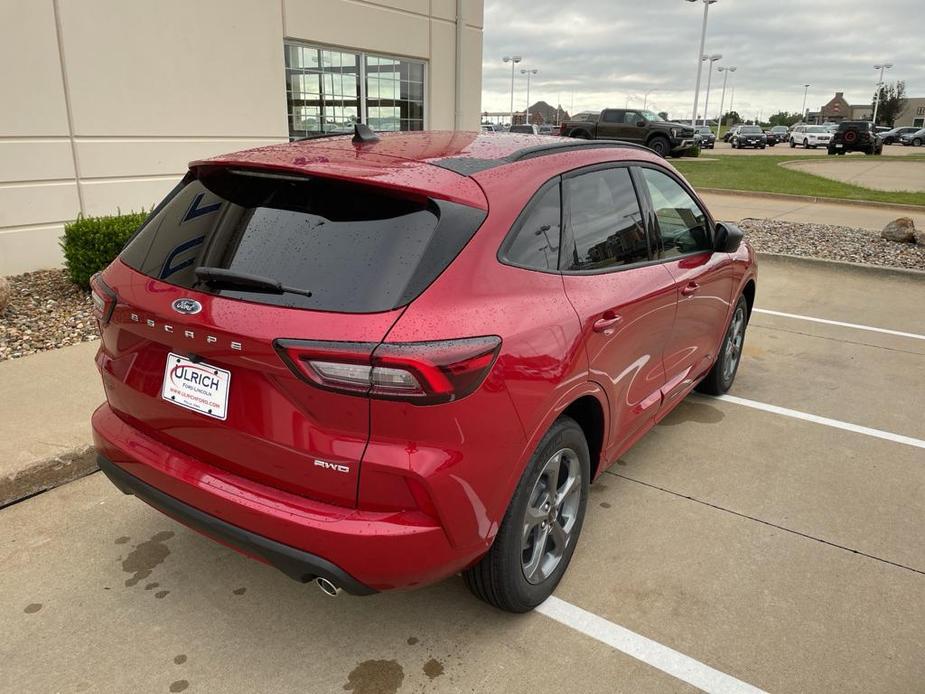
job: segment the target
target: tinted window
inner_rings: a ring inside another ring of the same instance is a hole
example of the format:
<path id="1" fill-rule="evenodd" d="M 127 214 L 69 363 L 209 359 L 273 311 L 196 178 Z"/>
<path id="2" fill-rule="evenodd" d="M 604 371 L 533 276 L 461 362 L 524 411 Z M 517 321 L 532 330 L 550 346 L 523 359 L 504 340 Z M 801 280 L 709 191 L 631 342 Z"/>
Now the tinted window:
<path id="1" fill-rule="evenodd" d="M 562 254 L 562 267 L 566 270 L 595 270 L 648 260 L 648 244 L 641 213 L 629 171 L 625 168 L 613 168 L 570 177 L 564 181 L 564 191 L 567 207 L 568 242 Z"/>
<path id="2" fill-rule="evenodd" d="M 624 116 L 624 123 L 634 125 L 643 119 L 641 115 L 635 112 L 627 111 Z"/>
<path id="3" fill-rule="evenodd" d="M 522 267 L 541 270 L 557 270 L 558 266 L 561 209 L 560 204 L 560 189 L 558 181 L 539 193 L 531 202 L 525 211 L 525 215 L 515 228 L 514 234 L 505 245 L 502 255 L 507 262 Z"/>
<path id="4" fill-rule="evenodd" d="M 281 177 L 215 170 L 190 181 L 150 218 L 122 253 L 123 261 L 144 274 L 181 287 L 261 303 L 329 311 L 370 312 L 389 310 L 408 303 L 441 273 L 471 237 L 485 216 L 481 211 L 451 203 L 403 198 L 365 187 L 316 178 Z M 198 266 L 214 267 L 271 279 L 296 292 L 273 293 L 222 283 L 204 283 L 195 272 Z"/>
<path id="5" fill-rule="evenodd" d="M 602 120 L 605 122 L 619 123 L 623 122 L 623 112 L 616 110 L 605 110 L 602 115 Z"/>
<path id="6" fill-rule="evenodd" d="M 650 168 L 643 168 L 642 172 L 648 188 L 658 223 L 661 239 L 660 258 L 668 258 L 678 255 L 711 249 L 705 214 L 680 184 L 668 175 Z"/>

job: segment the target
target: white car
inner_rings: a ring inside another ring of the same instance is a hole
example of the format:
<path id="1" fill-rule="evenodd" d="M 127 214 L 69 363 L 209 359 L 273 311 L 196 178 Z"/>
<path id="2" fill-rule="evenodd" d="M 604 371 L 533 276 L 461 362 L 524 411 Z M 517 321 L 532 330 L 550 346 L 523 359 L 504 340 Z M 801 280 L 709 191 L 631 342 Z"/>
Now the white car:
<path id="1" fill-rule="evenodd" d="M 831 131 L 824 126 L 812 125 L 798 125 L 793 128 L 790 134 L 789 143 L 791 148 L 801 145 L 805 148 L 827 147 L 832 137 Z"/>

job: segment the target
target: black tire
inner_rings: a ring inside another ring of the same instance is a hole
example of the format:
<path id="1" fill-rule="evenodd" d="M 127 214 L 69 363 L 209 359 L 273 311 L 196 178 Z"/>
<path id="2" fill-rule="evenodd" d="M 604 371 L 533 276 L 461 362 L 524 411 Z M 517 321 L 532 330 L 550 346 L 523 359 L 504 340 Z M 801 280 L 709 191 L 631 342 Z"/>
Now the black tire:
<path id="1" fill-rule="evenodd" d="M 737 146 L 737 141 L 734 137 L 731 141 L 731 147 L 732 149 L 736 149 L 738 145 Z"/>
<path id="2" fill-rule="evenodd" d="M 923 140 L 920 138 L 914 138 L 912 142 L 912 146 L 917 147 L 922 146 Z"/>
<path id="3" fill-rule="evenodd" d="M 809 149 L 809 146 L 808 139 L 804 139 L 803 144 L 803 148 L 805 149 Z"/>
<path id="4" fill-rule="evenodd" d="M 669 140 L 662 136 L 657 136 L 650 139 L 647 146 L 655 152 L 660 157 L 665 158 L 669 155 L 671 148 Z"/>
<path id="5" fill-rule="evenodd" d="M 767 146 L 764 145 L 760 146 L 760 149 L 764 150 L 766 147 Z"/>
<path id="6" fill-rule="evenodd" d="M 585 139 L 587 140 L 592 139 L 590 133 L 584 130 L 578 130 L 573 132 L 572 136 L 578 139 Z"/>
<path id="7" fill-rule="evenodd" d="M 476 597 L 502 610 L 517 613 L 529 612 L 551 595 L 567 568 L 579 538 L 587 505 L 590 477 L 590 456 L 586 439 L 580 426 L 571 418 L 562 415 L 552 426 L 539 443 L 519 482 L 491 548 L 477 564 L 463 573 L 464 582 Z M 561 556 L 548 575 L 539 582 L 529 582 L 524 572 L 524 535 L 526 511 L 540 483 L 541 475 L 556 453 L 567 449 L 577 455 L 571 464 L 580 467 L 579 498 L 573 521 Z"/>
<path id="8" fill-rule="evenodd" d="M 888 145 L 892 145 L 893 143 L 893 138 L 886 138 L 883 143 L 883 144 Z"/>
<path id="9" fill-rule="evenodd" d="M 790 146 L 790 148 L 795 148 L 796 146 L 795 141 L 791 138 L 789 142 Z"/>
<path id="10" fill-rule="evenodd" d="M 748 305 L 744 296 L 740 296 L 737 302 L 719 352 L 712 368 L 705 378 L 696 386 L 696 390 L 702 393 L 713 395 L 721 395 L 727 392 L 733 384 L 741 358 L 748 321 Z M 733 333 L 739 331 L 740 339 L 736 340 Z M 740 314 L 742 322 L 739 328 L 736 327 Z M 733 359 L 735 363 L 729 364 L 728 359 Z M 734 351 L 730 352 L 734 345 Z"/>

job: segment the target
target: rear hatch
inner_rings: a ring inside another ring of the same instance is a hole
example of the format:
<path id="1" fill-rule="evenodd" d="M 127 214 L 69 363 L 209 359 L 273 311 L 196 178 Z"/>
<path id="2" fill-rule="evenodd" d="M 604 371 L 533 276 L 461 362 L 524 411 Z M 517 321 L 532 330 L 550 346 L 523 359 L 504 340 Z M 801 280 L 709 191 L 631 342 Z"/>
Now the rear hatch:
<path id="1" fill-rule="evenodd" d="M 405 307 L 441 273 L 477 230 L 485 211 L 420 193 L 408 193 L 306 174 L 206 165 L 195 168 L 153 213 L 116 261 L 94 283 L 94 290 L 106 304 L 100 364 L 109 404 L 118 415 L 156 439 L 206 463 L 278 489 L 342 505 L 355 505 L 360 465 L 369 434 L 369 401 L 362 393 L 333 392 L 308 381 L 285 352 L 289 341 L 308 342 L 322 352 L 330 346 L 351 350 L 362 363 L 382 341 Z"/>

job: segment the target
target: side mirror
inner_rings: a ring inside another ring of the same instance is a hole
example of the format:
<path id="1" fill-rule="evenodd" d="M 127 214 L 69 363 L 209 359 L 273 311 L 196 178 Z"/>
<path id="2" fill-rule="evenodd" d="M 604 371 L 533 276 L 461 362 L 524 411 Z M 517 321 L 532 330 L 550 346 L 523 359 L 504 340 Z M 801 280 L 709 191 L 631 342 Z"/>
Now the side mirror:
<path id="1" fill-rule="evenodd" d="M 716 224 L 715 229 L 715 242 L 714 249 L 716 252 L 729 253 L 735 253 L 739 248 L 744 237 L 744 234 L 738 226 L 730 222 L 721 222 Z"/>
<path id="2" fill-rule="evenodd" d="M 646 123 L 646 121 L 644 120 L 640 120 L 636 122 L 636 127 L 643 128 L 641 127 L 645 127 Z"/>

